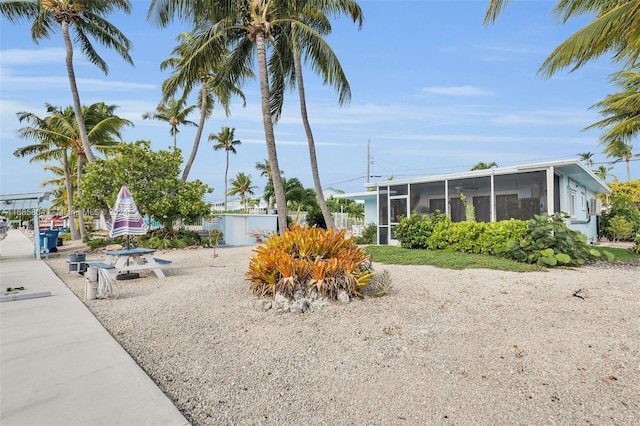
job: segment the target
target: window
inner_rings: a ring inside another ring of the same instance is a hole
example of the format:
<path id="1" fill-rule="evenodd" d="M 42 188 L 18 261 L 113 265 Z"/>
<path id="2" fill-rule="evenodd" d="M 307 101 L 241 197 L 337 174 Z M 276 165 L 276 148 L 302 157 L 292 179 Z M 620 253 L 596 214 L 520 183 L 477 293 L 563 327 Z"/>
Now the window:
<path id="1" fill-rule="evenodd" d="M 568 208 L 571 221 L 575 223 L 584 222 L 588 221 L 587 203 L 586 194 L 586 188 L 570 178 L 568 181 L 569 187 L 569 191 Z"/>

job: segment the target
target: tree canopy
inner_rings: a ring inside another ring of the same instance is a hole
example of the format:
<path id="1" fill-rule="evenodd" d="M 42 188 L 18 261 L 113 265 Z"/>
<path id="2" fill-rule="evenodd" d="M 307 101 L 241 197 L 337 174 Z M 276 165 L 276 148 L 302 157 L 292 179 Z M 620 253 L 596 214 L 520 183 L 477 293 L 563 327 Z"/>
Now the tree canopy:
<path id="1" fill-rule="evenodd" d="M 191 220 L 210 213 L 210 205 L 204 201 L 204 195 L 214 190 L 198 180 L 186 182 L 181 181 L 179 176 L 182 157 L 179 150 L 163 150 L 152 152 L 149 141 L 138 141 L 134 143 L 124 143 L 120 145 L 119 154 L 108 160 L 97 159 L 92 163 L 87 165 L 82 183 L 83 195 L 80 208 L 103 211 L 113 208 L 118 192 L 123 185 L 128 185 L 141 215 L 147 215 L 163 224 L 166 229 L 171 230 L 173 222 L 178 219 Z"/>

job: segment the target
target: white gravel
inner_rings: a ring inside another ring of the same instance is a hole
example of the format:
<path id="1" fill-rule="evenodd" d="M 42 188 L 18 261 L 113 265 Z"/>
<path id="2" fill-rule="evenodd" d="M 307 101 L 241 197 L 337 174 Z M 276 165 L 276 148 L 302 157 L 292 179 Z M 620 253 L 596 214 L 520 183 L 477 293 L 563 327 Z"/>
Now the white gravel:
<path id="1" fill-rule="evenodd" d="M 164 251 L 157 256 L 174 261 L 164 269 L 168 278 L 161 280 L 151 274 L 132 281 L 116 281 L 118 299 L 85 301 L 86 305 L 194 425 L 244 424 L 377 425 L 404 424 L 640 424 L 640 265 L 615 268 L 588 266 L 577 269 L 554 269 L 546 272 L 518 273 L 474 269 L 457 271 L 425 266 L 374 265 L 377 271 L 389 270 L 394 284 L 391 294 L 381 298 L 368 298 L 299 314 L 256 311 L 245 275 L 253 247 L 220 248 L 214 260 L 212 249 L 191 249 Z M 80 299 L 84 300 L 85 280 L 79 273 L 67 273 L 68 255 L 83 248 L 68 242 L 46 261 Z M 87 259 L 100 259 L 100 253 L 88 253 Z"/>

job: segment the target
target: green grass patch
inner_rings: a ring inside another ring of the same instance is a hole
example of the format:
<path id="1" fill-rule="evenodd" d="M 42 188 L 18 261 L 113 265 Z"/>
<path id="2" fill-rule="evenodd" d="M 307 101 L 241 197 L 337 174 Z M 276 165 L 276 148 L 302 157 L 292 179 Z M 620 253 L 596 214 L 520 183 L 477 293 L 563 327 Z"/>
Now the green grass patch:
<path id="1" fill-rule="evenodd" d="M 480 268 L 518 272 L 542 271 L 546 269 L 537 266 L 506 259 L 499 258 L 494 256 L 453 252 L 438 251 L 421 249 L 410 249 L 394 246 L 375 246 L 371 245 L 364 248 L 371 257 L 373 261 L 385 264 L 416 265 L 430 265 L 447 269 L 455 269 Z"/>
<path id="2" fill-rule="evenodd" d="M 604 246 L 595 247 L 601 252 L 606 251 L 612 253 L 615 257 L 614 262 L 619 261 L 623 261 L 636 260 L 640 259 L 640 254 L 634 253 L 628 249 L 624 248 L 608 247 Z"/>

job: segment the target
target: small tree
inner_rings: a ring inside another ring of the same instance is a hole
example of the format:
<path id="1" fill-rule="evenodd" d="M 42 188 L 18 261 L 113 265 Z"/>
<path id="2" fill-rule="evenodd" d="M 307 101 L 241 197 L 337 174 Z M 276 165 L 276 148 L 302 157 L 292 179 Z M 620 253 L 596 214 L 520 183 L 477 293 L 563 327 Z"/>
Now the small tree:
<path id="1" fill-rule="evenodd" d="M 80 208 L 107 211 L 114 206 L 117 194 L 122 185 L 127 185 L 133 194 L 137 206 L 143 216 L 147 215 L 161 222 L 168 233 L 173 233 L 173 222 L 178 219 L 193 220 L 210 212 L 210 205 L 204 201 L 204 194 L 212 192 L 212 189 L 198 180 L 183 183 L 179 177 L 182 160 L 179 150 L 168 151 L 162 150 L 155 152 L 151 150 L 149 141 L 137 141 L 139 142 L 120 144 L 120 154 L 108 160 L 97 159 L 94 163 L 86 166 L 86 172 L 82 182 L 83 196 Z"/>

